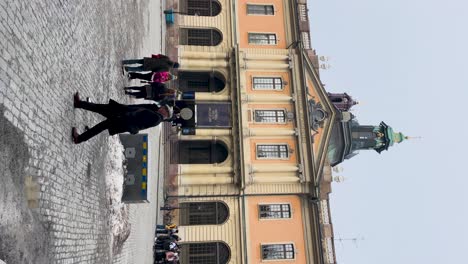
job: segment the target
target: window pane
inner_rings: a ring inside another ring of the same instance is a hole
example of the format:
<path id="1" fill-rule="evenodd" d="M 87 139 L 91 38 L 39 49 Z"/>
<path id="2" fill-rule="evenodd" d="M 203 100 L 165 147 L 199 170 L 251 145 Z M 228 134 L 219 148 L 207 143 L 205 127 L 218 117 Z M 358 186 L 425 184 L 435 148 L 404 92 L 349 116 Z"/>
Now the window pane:
<path id="1" fill-rule="evenodd" d="M 288 204 L 269 204 L 267 205 L 260 205 L 259 208 L 260 214 L 260 218 L 269 218 L 267 219 L 274 218 L 290 218 L 290 205 Z"/>
<path id="2" fill-rule="evenodd" d="M 262 255 L 263 259 L 293 259 L 294 257 L 294 249 L 292 244 L 274 244 L 270 245 L 262 245 Z"/>
<path id="3" fill-rule="evenodd" d="M 288 158 L 288 154 L 287 145 L 257 145 L 257 157 L 264 158 Z"/>
<path id="4" fill-rule="evenodd" d="M 276 36 L 275 34 L 259 33 L 250 33 L 248 34 L 249 38 L 249 43 L 253 44 L 266 45 L 272 44 L 276 44 Z"/>
<path id="5" fill-rule="evenodd" d="M 258 90 L 281 90 L 283 87 L 283 83 L 281 78 L 279 77 L 254 77 L 253 80 L 253 89 Z"/>
<path id="6" fill-rule="evenodd" d="M 285 121 L 285 112 L 282 110 L 255 110 L 254 113 L 254 118 L 256 122 L 269 123 L 284 123 Z"/>
<path id="7" fill-rule="evenodd" d="M 247 7 L 247 13 L 250 14 L 269 15 L 273 15 L 274 13 L 274 9 L 273 5 L 256 5 L 248 4 Z"/>

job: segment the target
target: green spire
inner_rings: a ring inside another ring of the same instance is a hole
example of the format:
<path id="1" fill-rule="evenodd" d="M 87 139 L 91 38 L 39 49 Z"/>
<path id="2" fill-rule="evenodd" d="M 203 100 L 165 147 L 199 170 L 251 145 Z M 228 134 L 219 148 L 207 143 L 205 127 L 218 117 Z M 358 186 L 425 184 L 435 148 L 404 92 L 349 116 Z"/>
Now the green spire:
<path id="1" fill-rule="evenodd" d="M 408 139 L 409 138 L 402 133 L 400 132 L 394 132 L 392 128 L 389 125 L 387 128 L 386 126 L 387 133 L 389 141 L 389 146 L 391 146 L 395 143 L 400 143 L 406 139 Z"/>
<path id="2" fill-rule="evenodd" d="M 399 143 L 405 140 L 406 139 L 408 138 L 405 136 L 400 132 L 398 133 L 393 133 L 393 140 L 395 143 Z"/>

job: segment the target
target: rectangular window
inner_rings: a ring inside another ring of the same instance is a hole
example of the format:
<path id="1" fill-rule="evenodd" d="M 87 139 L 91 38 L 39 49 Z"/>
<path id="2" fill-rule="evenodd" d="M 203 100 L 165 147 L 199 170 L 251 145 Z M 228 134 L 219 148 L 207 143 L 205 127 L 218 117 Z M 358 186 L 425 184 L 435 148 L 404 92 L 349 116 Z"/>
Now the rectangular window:
<path id="1" fill-rule="evenodd" d="M 289 204 L 269 204 L 267 205 L 259 205 L 260 218 L 263 219 L 271 219 L 290 218 L 291 216 L 291 209 Z"/>
<path id="2" fill-rule="evenodd" d="M 286 145 L 257 145 L 257 158 L 268 158 L 272 159 L 279 158 L 288 158 L 288 146 Z"/>
<path id="3" fill-rule="evenodd" d="M 283 88 L 283 83 L 282 78 L 278 77 L 253 77 L 253 89 L 256 90 L 282 90 Z"/>
<path id="4" fill-rule="evenodd" d="M 269 5 L 251 4 L 247 4 L 247 14 L 252 15 L 274 15 L 274 9 L 273 5 Z"/>
<path id="5" fill-rule="evenodd" d="M 283 110 L 255 110 L 254 113 L 254 118 L 255 122 L 266 123 L 284 123 L 285 121 L 285 111 Z"/>
<path id="6" fill-rule="evenodd" d="M 249 44 L 266 45 L 273 45 L 277 44 L 276 34 L 264 33 L 248 33 Z"/>
<path id="7" fill-rule="evenodd" d="M 289 259 L 294 259 L 294 248 L 293 244 L 271 244 L 267 245 L 262 245 L 262 259 L 267 260 Z"/>

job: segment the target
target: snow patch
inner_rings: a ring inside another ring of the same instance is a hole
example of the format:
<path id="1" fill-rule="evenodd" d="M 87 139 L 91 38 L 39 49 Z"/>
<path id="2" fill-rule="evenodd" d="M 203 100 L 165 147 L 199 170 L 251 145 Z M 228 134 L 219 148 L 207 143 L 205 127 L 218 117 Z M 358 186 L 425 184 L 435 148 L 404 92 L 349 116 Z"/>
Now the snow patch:
<path id="1" fill-rule="evenodd" d="M 129 206 L 123 203 L 121 200 L 123 193 L 123 188 L 125 169 L 124 163 L 125 159 L 124 152 L 124 147 L 122 144 L 118 135 L 108 138 L 108 151 L 105 162 L 105 169 L 106 173 L 105 177 L 106 185 L 106 196 L 108 198 L 110 213 L 110 225 L 112 234 L 111 241 L 112 248 L 114 256 L 120 252 L 124 243 L 129 236 L 131 229 L 131 225 L 129 221 Z"/>

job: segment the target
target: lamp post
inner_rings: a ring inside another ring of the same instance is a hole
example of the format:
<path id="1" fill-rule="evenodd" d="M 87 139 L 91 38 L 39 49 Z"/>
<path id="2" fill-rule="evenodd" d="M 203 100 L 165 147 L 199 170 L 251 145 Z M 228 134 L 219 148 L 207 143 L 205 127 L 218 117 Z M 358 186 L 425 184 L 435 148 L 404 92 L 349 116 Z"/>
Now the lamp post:
<path id="1" fill-rule="evenodd" d="M 198 14 L 197 13 L 193 14 L 190 14 L 186 12 L 176 11 L 173 10 L 173 9 L 170 9 L 162 11 L 165 12 L 163 13 L 167 15 L 174 14 L 189 15 L 193 15 L 198 16 Z"/>

